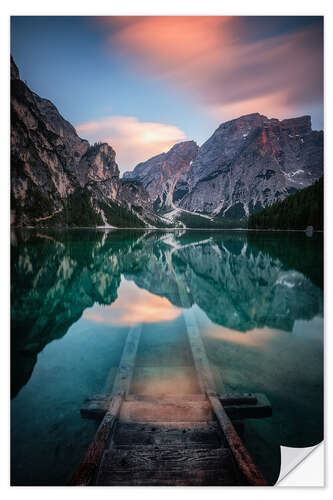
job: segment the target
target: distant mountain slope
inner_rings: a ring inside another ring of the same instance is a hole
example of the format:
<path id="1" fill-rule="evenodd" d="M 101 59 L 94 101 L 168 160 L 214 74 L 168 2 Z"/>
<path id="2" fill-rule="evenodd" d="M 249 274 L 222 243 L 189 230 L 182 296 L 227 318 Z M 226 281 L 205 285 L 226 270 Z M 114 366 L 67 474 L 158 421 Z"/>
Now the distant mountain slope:
<path id="1" fill-rule="evenodd" d="M 284 198 L 290 194 L 315 182 L 323 174 L 323 132 L 312 131 L 310 117 L 306 116 L 284 120 L 270 119 L 258 113 L 253 113 L 221 124 L 211 137 L 199 148 L 192 142 L 176 144 L 168 153 L 164 153 L 136 166 L 134 170 L 125 174 L 125 178 L 135 178 L 141 181 L 149 192 L 156 208 L 177 207 L 192 213 L 197 213 L 239 220 L 246 217 L 251 213 Z M 179 150 L 188 154 L 178 155 Z"/>
<path id="2" fill-rule="evenodd" d="M 123 179 L 136 179 L 140 181 L 147 190 L 154 203 L 154 208 L 158 210 L 172 207 L 177 200 L 177 195 L 174 191 L 176 183 L 179 181 L 180 177 L 188 171 L 192 162 L 198 153 L 199 148 L 194 141 L 186 141 L 174 145 L 168 152 L 157 155 L 144 162 L 138 164 L 133 171 L 123 173 Z"/>
<path id="3" fill-rule="evenodd" d="M 249 218 L 248 227 L 252 229 L 304 229 L 308 226 L 313 226 L 315 230 L 323 230 L 323 177 L 322 177 L 312 185 L 288 197 L 282 201 L 277 202 L 257 213 L 252 214 Z"/>
<path id="4" fill-rule="evenodd" d="M 123 227 L 143 227 L 147 225 L 163 225 L 163 221 L 154 213 L 153 206 L 148 194 L 142 186 L 124 184 L 119 177 L 119 171 L 115 158 L 115 151 L 107 143 L 98 143 L 92 146 L 78 136 L 73 126 L 61 116 L 55 106 L 48 100 L 40 97 L 31 91 L 19 77 L 19 72 L 13 60 L 11 60 L 11 222 L 16 226 L 88 226 L 107 225 Z"/>

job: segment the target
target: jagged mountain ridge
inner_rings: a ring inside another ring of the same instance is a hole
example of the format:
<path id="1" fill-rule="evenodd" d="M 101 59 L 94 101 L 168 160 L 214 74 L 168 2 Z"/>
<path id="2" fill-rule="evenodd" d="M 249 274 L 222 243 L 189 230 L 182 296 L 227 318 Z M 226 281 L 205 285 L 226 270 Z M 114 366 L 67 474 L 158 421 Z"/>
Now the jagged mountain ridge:
<path id="1" fill-rule="evenodd" d="M 42 98 L 30 90 L 20 78 L 15 62 L 11 59 L 11 221 L 16 226 L 48 226 L 52 225 L 67 226 L 96 226 L 100 225 L 133 226 L 159 225 L 164 223 L 154 212 L 152 203 L 147 192 L 136 183 L 123 183 L 120 179 L 118 166 L 115 160 L 116 153 L 111 146 L 105 143 L 98 143 L 92 146 L 85 140 L 80 138 L 72 125 L 61 116 L 57 109 L 49 100 Z"/>
<path id="2" fill-rule="evenodd" d="M 253 113 L 221 124 L 214 133 L 185 164 L 173 162 L 171 170 L 166 160 L 176 148 L 186 143 L 177 144 L 167 153 L 157 156 L 136 166 L 132 172 L 127 172 L 123 177 L 140 180 L 149 192 L 157 208 L 167 206 L 197 213 L 236 218 L 246 217 L 253 212 L 285 198 L 289 194 L 312 184 L 323 174 L 323 131 L 312 131 L 310 116 L 306 116 L 284 120 L 270 119 L 258 113 Z M 164 197 L 161 205 L 161 192 Z"/>

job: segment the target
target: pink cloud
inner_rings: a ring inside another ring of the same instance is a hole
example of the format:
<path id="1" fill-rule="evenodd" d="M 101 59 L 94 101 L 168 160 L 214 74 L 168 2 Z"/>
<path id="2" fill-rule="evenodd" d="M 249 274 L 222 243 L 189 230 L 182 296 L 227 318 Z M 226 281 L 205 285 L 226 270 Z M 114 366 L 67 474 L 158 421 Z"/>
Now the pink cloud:
<path id="1" fill-rule="evenodd" d="M 141 122 L 136 117 L 124 116 L 110 116 L 101 119 L 80 124 L 76 126 L 77 133 L 91 142 L 100 141 L 107 142 L 115 149 L 117 156 L 117 161 L 120 171 L 131 169 L 138 163 L 169 149 L 176 143 L 186 139 L 185 133 L 180 129 L 177 126 L 154 122 Z"/>
<path id="2" fill-rule="evenodd" d="M 102 17 L 101 22 L 106 29 L 108 46 L 130 61 L 131 66 L 140 71 L 190 92 L 199 101 L 211 112 L 224 118 L 236 117 L 247 112 L 259 111 L 270 116 L 283 117 L 300 108 L 322 102 L 322 34 L 320 26 L 313 25 L 291 33 L 256 39 L 249 35 L 246 18 L 238 17 L 169 17 L 150 17 Z M 265 23 L 265 18 L 260 22 Z"/>

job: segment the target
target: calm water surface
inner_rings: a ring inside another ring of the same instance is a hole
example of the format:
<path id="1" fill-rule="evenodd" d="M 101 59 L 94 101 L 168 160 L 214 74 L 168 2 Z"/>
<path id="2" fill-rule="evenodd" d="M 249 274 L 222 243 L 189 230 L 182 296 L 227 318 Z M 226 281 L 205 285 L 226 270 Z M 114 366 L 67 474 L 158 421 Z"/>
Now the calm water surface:
<path id="1" fill-rule="evenodd" d="M 134 325 L 143 324 L 131 392 L 156 396 L 168 394 L 189 394 L 199 392 L 183 316 L 184 309 L 191 309 L 198 323 L 218 389 L 225 387 L 230 392 L 264 392 L 273 406 L 272 418 L 245 420 L 239 431 L 251 454 L 268 479 L 273 482 L 278 478 L 280 465 L 280 446 L 309 447 L 323 439 L 323 311 L 322 236 L 317 234 L 310 238 L 302 233 L 280 233 L 185 231 L 164 233 L 160 232 L 87 230 L 41 231 L 29 230 L 12 233 L 12 275 L 11 392 L 12 485 L 65 485 L 78 464 L 97 427 L 96 422 L 80 418 L 80 408 L 84 399 L 111 388 L 129 328 Z"/>

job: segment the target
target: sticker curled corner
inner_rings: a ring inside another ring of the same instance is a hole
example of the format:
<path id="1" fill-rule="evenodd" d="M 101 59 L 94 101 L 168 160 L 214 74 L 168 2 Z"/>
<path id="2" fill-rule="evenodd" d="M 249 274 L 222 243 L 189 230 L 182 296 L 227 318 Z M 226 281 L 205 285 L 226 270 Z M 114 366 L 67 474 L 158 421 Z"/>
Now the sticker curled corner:
<path id="1" fill-rule="evenodd" d="M 282 486 L 318 486 L 316 487 L 324 486 L 324 442 L 322 442 L 317 445 L 303 448 L 289 447 L 281 446 L 281 462 L 280 475 L 275 485 Z M 308 471 L 302 470 L 298 466 L 305 461 L 305 459 L 311 454 L 313 454 L 313 461 L 311 461 L 312 474 L 307 477 L 307 480 L 305 485 L 303 475 L 308 475 Z M 294 475 L 293 473 L 287 479 L 286 477 L 291 472 L 298 468 Z M 296 472 L 300 471 L 302 478 L 302 480 Z M 316 449 L 318 453 L 313 453 Z"/>

